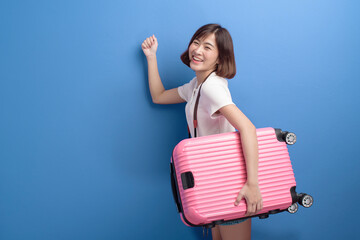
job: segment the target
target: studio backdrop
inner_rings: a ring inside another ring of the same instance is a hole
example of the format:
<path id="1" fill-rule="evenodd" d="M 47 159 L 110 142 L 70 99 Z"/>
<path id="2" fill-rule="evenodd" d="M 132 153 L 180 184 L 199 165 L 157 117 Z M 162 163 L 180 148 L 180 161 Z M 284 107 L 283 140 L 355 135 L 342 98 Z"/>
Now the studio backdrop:
<path id="1" fill-rule="evenodd" d="M 360 198 L 359 155 L 358 138 L 359 134 L 360 46 L 360 2 L 353 0 L 303 0 L 287 1 L 283 0 L 165 1 L 160 0 L 108 1 L 3 1 L 0 10 L 0 240 L 67 239 L 71 240 L 122 239 L 202 239 L 202 229 L 185 227 L 177 213 L 170 186 L 169 163 L 174 146 L 188 135 L 183 104 L 163 106 L 152 103 L 147 81 L 147 67 L 140 43 L 154 33 L 159 43 L 157 54 L 160 75 L 166 89 L 177 87 L 191 80 L 196 75 L 179 60 L 195 31 L 206 23 L 219 23 L 230 31 L 234 43 L 237 71 L 235 78 L 228 81 L 234 102 L 257 127 L 274 127 L 295 132 L 299 140 L 289 150 L 297 183 L 297 191 L 310 193 L 314 198 L 314 204 L 310 209 L 301 208 L 294 216 L 286 212 L 274 215 L 265 220 L 253 219 L 253 239 L 355 239 L 360 233 L 356 218 L 360 213 L 356 201 Z"/>

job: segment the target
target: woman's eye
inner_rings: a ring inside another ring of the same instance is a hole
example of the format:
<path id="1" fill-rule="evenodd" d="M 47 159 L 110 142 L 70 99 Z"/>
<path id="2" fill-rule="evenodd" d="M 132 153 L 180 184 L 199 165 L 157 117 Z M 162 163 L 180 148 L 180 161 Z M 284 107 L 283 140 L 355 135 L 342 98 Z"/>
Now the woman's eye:
<path id="1" fill-rule="evenodd" d="M 209 47 L 205 47 L 206 50 L 211 50 L 211 48 Z"/>

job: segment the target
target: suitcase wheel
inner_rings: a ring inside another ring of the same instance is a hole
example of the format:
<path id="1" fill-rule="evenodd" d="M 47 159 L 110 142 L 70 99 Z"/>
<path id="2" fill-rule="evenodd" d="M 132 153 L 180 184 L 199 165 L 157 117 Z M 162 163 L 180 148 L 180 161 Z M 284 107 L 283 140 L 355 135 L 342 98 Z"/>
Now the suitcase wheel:
<path id="1" fill-rule="evenodd" d="M 300 197 L 299 202 L 303 207 L 308 208 L 312 206 L 313 202 L 313 197 L 307 194 L 300 194 Z"/>
<path id="2" fill-rule="evenodd" d="M 297 203 L 292 204 L 288 209 L 288 212 L 292 214 L 296 213 L 298 211 L 298 207 L 299 208 Z"/>
<path id="3" fill-rule="evenodd" d="M 278 140 L 278 141 L 282 142 L 286 142 L 286 144 L 291 145 L 295 144 L 297 138 L 295 134 L 296 133 L 285 131 L 280 130 L 282 129 L 276 129 L 275 127 L 275 133 Z"/>
<path id="4" fill-rule="evenodd" d="M 286 132 L 284 138 L 285 142 L 289 145 L 291 145 L 295 144 L 297 139 L 295 133 L 290 132 Z"/>

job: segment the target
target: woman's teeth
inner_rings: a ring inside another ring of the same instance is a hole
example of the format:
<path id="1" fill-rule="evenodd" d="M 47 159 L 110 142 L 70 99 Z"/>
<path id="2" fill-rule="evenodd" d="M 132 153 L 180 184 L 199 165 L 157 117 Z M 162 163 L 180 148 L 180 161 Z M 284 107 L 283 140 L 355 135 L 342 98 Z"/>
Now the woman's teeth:
<path id="1" fill-rule="evenodd" d="M 198 62 L 202 62 L 202 60 L 196 57 L 193 57 L 193 61 L 194 60 Z"/>

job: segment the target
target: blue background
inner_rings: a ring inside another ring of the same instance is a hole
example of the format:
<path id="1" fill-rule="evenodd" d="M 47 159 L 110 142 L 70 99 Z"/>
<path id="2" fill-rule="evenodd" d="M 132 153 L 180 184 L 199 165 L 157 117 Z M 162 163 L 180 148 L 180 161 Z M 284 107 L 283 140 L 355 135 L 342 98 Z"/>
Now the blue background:
<path id="1" fill-rule="evenodd" d="M 359 1 L 329 0 L 220 1 L 143 1 L 18 1 L 1 2 L 0 16 L 0 239 L 202 239 L 202 229 L 187 228 L 179 219 L 171 194 L 168 165 L 173 147 L 187 135 L 183 104 L 166 106 L 152 104 L 147 84 L 147 66 L 140 45 L 146 37 L 156 33 L 159 43 L 158 54 L 159 70 L 166 88 L 176 87 L 190 80 L 195 74 L 180 61 L 179 55 L 186 49 L 189 40 L 198 27 L 208 23 L 220 23 L 229 30 L 233 38 L 238 71 L 236 77 L 228 82 L 234 101 L 257 127 L 277 127 L 295 132 L 299 138 L 297 144 L 289 147 L 299 191 L 312 194 L 315 200 L 314 207 L 307 209 L 301 207 L 295 215 L 280 213 L 265 220 L 253 219 L 253 239 L 355 239 L 360 233 L 357 220 L 360 213 L 357 202 L 360 197 L 359 156 L 360 56 Z"/>

